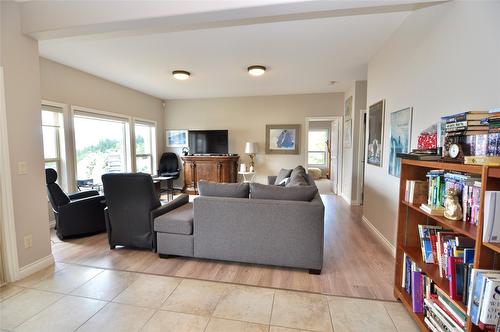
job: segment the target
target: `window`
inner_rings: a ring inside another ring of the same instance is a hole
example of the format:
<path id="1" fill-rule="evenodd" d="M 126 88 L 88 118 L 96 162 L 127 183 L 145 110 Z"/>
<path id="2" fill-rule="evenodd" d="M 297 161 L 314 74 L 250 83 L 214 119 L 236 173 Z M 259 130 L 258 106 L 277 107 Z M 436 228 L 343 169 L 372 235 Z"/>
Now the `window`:
<path id="1" fill-rule="evenodd" d="M 136 121 L 134 126 L 135 136 L 136 170 L 138 172 L 153 174 L 155 167 L 156 143 L 156 131 L 155 124 L 146 122 L 140 122 Z"/>
<path id="2" fill-rule="evenodd" d="M 87 186 L 97 185 L 102 183 L 101 176 L 106 173 L 126 172 L 130 170 L 129 156 L 129 119 L 77 111 L 74 116 L 74 124 L 75 144 L 77 168 L 77 185 L 79 188 Z"/>
<path id="3" fill-rule="evenodd" d="M 45 168 L 52 168 L 56 170 L 60 176 L 59 175 L 58 182 L 62 178 L 61 175 L 62 148 L 64 135 L 63 130 L 63 116 L 62 109 L 55 107 L 44 105 L 42 105 L 42 123 L 43 143 L 43 147 L 45 163 Z"/>
<path id="4" fill-rule="evenodd" d="M 329 133 L 329 129 L 311 129 L 308 133 L 308 165 L 326 165 L 327 159 L 327 145 Z"/>

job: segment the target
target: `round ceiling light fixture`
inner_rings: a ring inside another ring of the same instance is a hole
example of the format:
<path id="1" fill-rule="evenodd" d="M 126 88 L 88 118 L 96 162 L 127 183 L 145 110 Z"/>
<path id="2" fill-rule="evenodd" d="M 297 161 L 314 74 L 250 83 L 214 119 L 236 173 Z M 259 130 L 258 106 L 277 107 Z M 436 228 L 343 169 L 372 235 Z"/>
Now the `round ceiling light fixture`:
<path id="1" fill-rule="evenodd" d="M 261 65 L 252 65 L 247 68 L 249 74 L 253 76 L 260 76 L 264 74 L 266 70 L 266 67 Z"/>
<path id="2" fill-rule="evenodd" d="M 174 70 L 172 73 L 173 77 L 178 80 L 186 80 L 190 78 L 190 72 L 183 70 Z"/>

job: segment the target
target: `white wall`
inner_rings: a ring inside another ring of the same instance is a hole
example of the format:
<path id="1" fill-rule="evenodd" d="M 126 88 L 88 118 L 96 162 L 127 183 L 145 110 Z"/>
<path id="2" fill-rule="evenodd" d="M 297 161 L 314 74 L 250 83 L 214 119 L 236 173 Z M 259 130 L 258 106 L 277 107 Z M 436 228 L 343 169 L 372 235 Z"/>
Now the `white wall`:
<path id="1" fill-rule="evenodd" d="M 165 129 L 229 129 L 229 153 L 240 153 L 240 161 L 249 164 L 249 158 L 244 153 L 244 146 L 247 141 L 257 142 L 259 150 L 256 157 L 257 181 L 265 183 L 267 175 L 275 175 L 282 168 L 292 168 L 298 165 L 305 165 L 305 121 L 305 117 L 336 116 L 342 115 L 343 103 L 343 93 L 333 93 L 329 94 L 316 94 L 246 97 L 181 100 L 175 100 L 167 101 L 165 117 Z M 265 155 L 265 132 L 266 124 L 301 124 L 300 155 Z M 175 150 L 179 154 L 180 148 Z"/>
<path id="2" fill-rule="evenodd" d="M 38 48 L 36 41 L 21 34 L 20 7 L 19 3 L 1 1 L 1 64 L 4 68 L 5 80 L 5 94 L 11 176 L 13 205 L 17 247 L 18 263 L 21 268 L 51 255 L 46 198 L 42 141 L 40 102 L 40 90 Z M 21 175 L 17 173 L 18 162 L 26 162 L 27 168 L 27 174 Z M 32 235 L 33 247 L 24 249 L 24 237 L 28 235 Z"/>
<path id="3" fill-rule="evenodd" d="M 472 108 L 491 108 L 500 105 L 500 2 L 473 1 L 455 1 L 419 10 L 411 14 L 380 51 L 368 64 L 368 106 L 382 99 L 386 100 L 384 139 L 384 159 L 382 168 L 370 165 L 366 165 L 364 215 L 393 245 L 395 242 L 398 199 L 399 178 L 388 175 L 389 127 L 390 112 L 413 106 L 413 120 L 411 144 L 412 148 L 416 147 L 417 136 L 422 130 L 436 122 L 442 115 L 462 112 Z"/>

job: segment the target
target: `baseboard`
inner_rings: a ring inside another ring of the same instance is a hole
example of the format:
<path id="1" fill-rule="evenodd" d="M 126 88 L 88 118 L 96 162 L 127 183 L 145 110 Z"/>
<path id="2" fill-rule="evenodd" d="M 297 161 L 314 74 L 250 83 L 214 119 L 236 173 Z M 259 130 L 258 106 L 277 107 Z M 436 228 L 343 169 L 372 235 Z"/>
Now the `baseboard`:
<path id="1" fill-rule="evenodd" d="M 41 270 L 54 264 L 54 258 L 52 254 L 49 255 L 29 264 L 20 268 L 17 277 L 18 280 L 25 278 L 32 274 Z"/>
<path id="2" fill-rule="evenodd" d="M 385 248 L 389 250 L 393 257 L 396 257 L 396 249 L 394 245 L 388 240 L 387 239 L 365 216 L 362 216 L 362 220 L 374 234 L 378 237 L 380 241 L 385 247 Z"/>

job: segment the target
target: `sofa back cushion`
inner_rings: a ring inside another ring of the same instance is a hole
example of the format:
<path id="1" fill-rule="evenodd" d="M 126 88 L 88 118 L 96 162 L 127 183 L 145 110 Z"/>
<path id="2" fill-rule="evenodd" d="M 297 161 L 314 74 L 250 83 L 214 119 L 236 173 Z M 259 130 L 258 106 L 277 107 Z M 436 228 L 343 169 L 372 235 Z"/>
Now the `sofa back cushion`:
<path id="1" fill-rule="evenodd" d="M 219 183 L 200 180 L 198 183 L 198 191 L 201 196 L 227 197 L 236 198 L 249 198 L 249 183 Z"/>
<path id="2" fill-rule="evenodd" d="M 278 174 L 275 181 L 274 185 L 280 185 L 284 186 L 290 177 L 292 172 L 292 169 L 284 169 L 282 168 Z"/>
<path id="3" fill-rule="evenodd" d="M 319 190 L 314 186 L 304 186 L 286 187 L 271 185 L 265 185 L 257 183 L 250 183 L 250 199 L 263 199 L 280 200 L 303 201 L 309 201 L 313 200 Z"/>
<path id="4" fill-rule="evenodd" d="M 286 185 L 288 187 L 303 186 L 307 186 L 311 184 L 308 181 L 308 177 L 307 177 L 305 169 L 301 166 L 296 166 L 291 173 L 290 178 Z"/>

